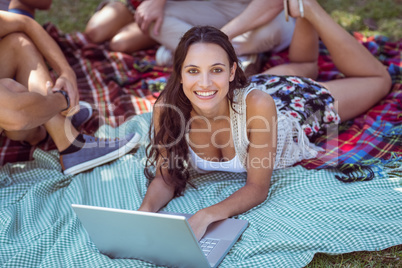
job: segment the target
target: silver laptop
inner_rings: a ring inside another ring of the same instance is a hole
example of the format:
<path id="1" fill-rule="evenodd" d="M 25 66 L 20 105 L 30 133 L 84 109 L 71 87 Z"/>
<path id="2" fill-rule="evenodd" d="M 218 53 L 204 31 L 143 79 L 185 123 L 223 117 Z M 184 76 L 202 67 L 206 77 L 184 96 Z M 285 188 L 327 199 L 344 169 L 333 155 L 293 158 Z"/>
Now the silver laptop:
<path id="1" fill-rule="evenodd" d="M 187 220 L 192 215 L 186 214 L 161 212 L 155 213 L 81 205 L 73 204 L 72 207 L 92 240 L 100 252 L 113 258 L 132 258 L 144 260 L 158 265 L 178 267 L 217 267 L 222 260 L 241 235 L 248 225 L 248 221 L 237 219 L 228 219 L 211 224 L 208 228 L 206 233 L 199 243 L 195 237 Z"/>

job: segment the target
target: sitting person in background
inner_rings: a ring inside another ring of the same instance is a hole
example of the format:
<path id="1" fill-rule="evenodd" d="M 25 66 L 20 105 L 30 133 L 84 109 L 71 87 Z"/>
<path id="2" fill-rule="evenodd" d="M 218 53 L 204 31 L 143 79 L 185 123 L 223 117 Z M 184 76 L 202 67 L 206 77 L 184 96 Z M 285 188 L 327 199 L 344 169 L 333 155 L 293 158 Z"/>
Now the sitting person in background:
<path id="1" fill-rule="evenodd" d="M 140 5 L 148 5 L 147 1 L 142 2 L 141 0 L 113 0 L 106 2 L 104 2 L 98 7 L 98 11 L 91 17 L 86 26 L 84 33 L 91 42 L 98 43 L 103 43 L 109 40 L 109 48 L 114 51 L 130 53 L 156 45 L 158 43 L 148 35 L 143 34 L 135 20 L 136 9 L 138 9 Z M 159 11 L 155 10 L 153 12 L 161 13 Z"/>
<path id="2" fill-rule="evenodd" d="M 51 136 L 60 154 L 61 165 L 65 174 L 75 174 L 92 168 L 113 160 L 125 154 L 135 147 L 139 138 L 139 134 L 129 134 L 123 139 L 99 139 L 91 136 L 80 134 L 77 129 L 89 117 L 90 113 L 77 112 L 79 105 L 79 97 L 76 80 L 76 76 L 57 44 L 38 23 L 27 16 L 0 11 L 0 72 L 0 130 L 10 139 L 24 142 L 34 146 L 46 139 L 47 135 Z M 53 85 L 51 77 L 45 59 L 59 76 Z M 68 120 L 64 115 L 71 115 L 73 121 Z"/>
<path id="3" fill-rule="evenodd" d="M 42 10 L 46 10 L 50 9 L 52 2 L 52 0 L 11 0 L 9 4 L 8 11 L 14 13 L 29 16 L 29 17 L 34 18 L 35 16 L 35 12 L 37 9 Z"/>
<path id="4" fill-rule="evenodd" d="M 244 186 L 232 193 L 225 199 L 198 211 L 188 220 L 194 233 L 200 240 L 210 223 L 243 213 L 267 200 L 274 169 L 290 167 L 301 160 L 316 157 L 320 148 L 309 142 L 315 137 L 320 136 L 327 128 L 360 115 L 388 94 L 391 87 L 391 77 L 385 68 L 369 51 L 333 20 L 315 0 L 289 0 L 289 13 L 298 20 L 289 50 L 291 63 L 274 67 L 259 75 L 251 77 L 252 83 L 249 82 L 242 69 L 238 67 L 238 61 L 235 51 L 228 38 L 221 30 L 208 26 L 200 26 L 190 29 L 182 38 L 175 53 L 172 74 L 154 106 L 153 121 L 149 134 L 150 142 L 147 152 L 146 176 L 151 181 L 139 211 L 157 212 L 174 198 L 184 194 L 190 179 L 189 165 L 199 172 L 247 172 Z M 325 44 L 336 66 L 346 78 L 319 83 L 309 78 L 317 75 L 318 37 Z M 315 127 L 312 134 L 308 129 L 309 123 Z"/>
<path id="5" fill-rule="evenodd" d="M 287 47 L 290 43 L 294 27 L 294 22 L 285 23 L 282 0 L 260 0 L 232 1 L 220 0 L 202 1 L 147 0 L 133 6 L 132 1 L 125 5 L 120 2 L 111 2 L 101 9 L 89 20 L 85 32 L 89 39 L 96 43 L 104 42 L 110 39 L 110 50 L 129 53 L 155 45 L 156 41 L 162 45 L 158 50 L 156 56 L 157 65 L 172 65 L 172 54 L 176 48 L 182 35 L 192 27 L 198 25 L 209 25 L 220 29 L 227 34 L 233 45 L 238 56 L 255 54 L 270 51 L 279 51 Z"/>

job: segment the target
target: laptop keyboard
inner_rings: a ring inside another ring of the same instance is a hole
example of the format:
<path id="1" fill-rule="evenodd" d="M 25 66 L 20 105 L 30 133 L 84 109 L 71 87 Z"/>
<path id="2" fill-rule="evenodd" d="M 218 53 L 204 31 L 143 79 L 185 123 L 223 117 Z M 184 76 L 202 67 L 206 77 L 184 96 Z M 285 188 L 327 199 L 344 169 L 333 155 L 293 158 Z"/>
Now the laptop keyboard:
<path id="1" fill-rule="evenodd" d="M 217 239 L 204 238 L 199 241 L 199 244 L 202 250 L 203 251 L 205 256 L 208 256 L 209 254 L 212 250 L 217 244 L 220 241 Z"/>

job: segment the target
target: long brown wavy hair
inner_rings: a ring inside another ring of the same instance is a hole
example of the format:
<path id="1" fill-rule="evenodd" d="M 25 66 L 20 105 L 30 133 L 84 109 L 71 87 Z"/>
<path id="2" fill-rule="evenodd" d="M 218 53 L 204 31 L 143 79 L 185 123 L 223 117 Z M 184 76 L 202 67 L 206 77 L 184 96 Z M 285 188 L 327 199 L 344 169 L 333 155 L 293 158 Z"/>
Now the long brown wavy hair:
<path id="1" fill-rule="evenodd" d="M 179 43 L 174 55 L 173 70 L 164 89 L 156 101 L 155 106 L 159 106 L 160 115 L 158 124 L 160 128 L 156 134 L 152 122 L 150 127 L 149 134 L 150 142 L 147 148 L 147 159 L 145 169 L 145 175 L 150 181 L 154 175 L 150 168 L 158 168 L 163 177 L 162 166 L 167 168 L 170 179 L 168 183 L 164 177 L 163 178 L 167 184 L 173 183 L 174 189 L 174 196 L 181 196 L 189 179 L 188 164 L 189 145 L 185 137 L 186 128 L 190 118 L 190 113 L 192 110 L 192 105 L 188 98 L 184 94 L 181 82 L 181 74 L 183 63 L 187 55 L 190 46 L 197 43 L 210 43 L 218 45 L 226 51 L 231 69 L 236 62 L 237 66 L 234 80 L 229 83 L 229 90 L 227 96 L 232 108 L 235 89 L 240 89 L 246 87 L 249 83 L 243 71 L 239 66 L 238 58 L 232 45 L 226 34 L 225 34 L 218 29 L 210 26 L 197 26 L 192 28 L 184 34 Z"/>

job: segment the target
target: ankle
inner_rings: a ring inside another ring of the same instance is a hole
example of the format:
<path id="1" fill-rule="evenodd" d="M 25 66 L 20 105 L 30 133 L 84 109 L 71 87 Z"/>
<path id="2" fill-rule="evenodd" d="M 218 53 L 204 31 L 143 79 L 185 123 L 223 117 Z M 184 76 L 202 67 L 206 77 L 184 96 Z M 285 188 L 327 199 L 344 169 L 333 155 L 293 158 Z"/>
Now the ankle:
<path id="1" fill-rule="evenodd" d="M 78 151 L 82 148 L 84 143 L 85 143 L 85 139 L 84 139 L 82 134 L 78 134 L 78 135 L 75 139 L 67 148 L 63 150 L 59 150 L 60 154 L 61 155 L 73 153 Z"/>
<path id="2" fill-rule="evenodd" d="M 317 15 L 317 13 L 321 13 L 321 11 L 325 11 L 321 6 L 316 0 L 302 0 L 304 12 L 304 18 L 311 18 L 312 15 Z"/>

